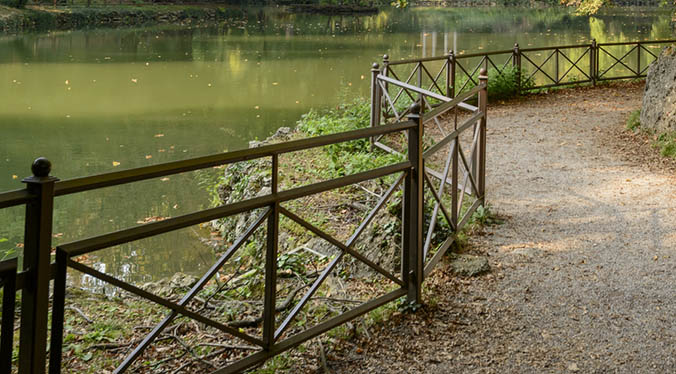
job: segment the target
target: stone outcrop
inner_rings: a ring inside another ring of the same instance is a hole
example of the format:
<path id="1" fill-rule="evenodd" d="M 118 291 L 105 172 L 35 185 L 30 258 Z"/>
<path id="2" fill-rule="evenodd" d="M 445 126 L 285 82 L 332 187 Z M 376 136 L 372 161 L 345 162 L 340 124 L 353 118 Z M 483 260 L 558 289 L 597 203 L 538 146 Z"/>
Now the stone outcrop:
<path id="1" fill-rule="evenodd" d="M 676 131 L 676 47 L 667 47 L 661 53 L 658 60 L 651 65 L 648 70 L 640 118 L 640 123 L 643 128 L 652 130 L 659 134 L 667 132 L 672 132 Z"/>

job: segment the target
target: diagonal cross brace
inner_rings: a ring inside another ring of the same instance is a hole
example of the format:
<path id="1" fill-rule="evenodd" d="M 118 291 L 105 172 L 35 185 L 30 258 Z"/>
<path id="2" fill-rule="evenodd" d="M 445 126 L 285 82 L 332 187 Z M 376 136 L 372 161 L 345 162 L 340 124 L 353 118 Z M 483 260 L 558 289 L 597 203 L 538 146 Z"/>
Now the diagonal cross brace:
<path id="1" fill-rule="evenodd" d="M 268 208 L 249 226 L 242 236 L 239 237 L 226 251 L 219 259 L 202 277 L 179 302 L 178 305 L 183 306 L 187 305 L 231 257 L 262 223 L 270 214 L 271 210 Z M 179 312 L 173 309 L 163 320 L 156 325 L 153 329 L 133 351 L 125 357 L 124 361 L 115 369 L 115 373 L 121 373 L 125 371 L 172 321 L 178 316 Z"/>
<path id="2" fill-rule="evenodd" d="M 309 290 L 295 306 L 278 328 L 274 335 L 275 340 L 279 338 L 285 330 L 289 327 L 291 322 L 319 288 L 324 281 L 342 258 L 347 251 L 343 249 L 338 256 L 330 262 L 317 279 L 313 283 Z M 402 174 L 396 182 L 392 184 L 386 192 L 380 199 L 373 210 L 369 214 L 366 218 L 355 231 L 345 244 L 345 247 L 351 248 L 364 230 L 372 220 L 376 214 L 389 199 L 393 193 L 403 180 L 406 174 Z M 309 224 L 294 214 L 284 208 L 280 208 L 281 212 L 288 217 L 302 225 Z M 380 272 L 380 270 L 374 269 Z"/>

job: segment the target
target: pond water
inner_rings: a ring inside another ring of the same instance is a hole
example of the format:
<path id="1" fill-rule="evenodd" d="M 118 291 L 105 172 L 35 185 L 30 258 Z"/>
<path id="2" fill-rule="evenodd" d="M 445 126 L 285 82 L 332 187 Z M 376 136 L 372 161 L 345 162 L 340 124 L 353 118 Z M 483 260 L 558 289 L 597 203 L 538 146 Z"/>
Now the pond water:
<path id="1" fill-rule="evenodd" d="M 244 148 L 251 139 L 264 138 L 281 126 L 292 126 L 308 109 L 329 107 L 346 98 L 368 93 L 370 64 L 386 53 L 395 58 L 440 55 L 451 49 L 464 53 L 511 48 L 516 41 L 523 47 L 587 43 L 594 37 L 600 42 L 672 38 L 671 12 L 657 9 L 619 8 L 595 17 L 578 17 L 566 9 L 472 8 L 425 8 L 402 11 L 391 9 L 369 16 L 288 15 L 274 9 L 251 9 L 247 17 L 204 28 L 153 27 L 136 29 L 93 30 L 0 36 L 0 191 L 22 188 L 21 179 L 29 175 L 31 160 L 42 155 L 52 160 L 54 176 L 65 179 Z M 54 242 L 58 244 L 131 226 L 160 217 L 175 216 L 210 206 L 210 198 L 197 173 L 188 174 L 58 198 L 56 202 Z M 198 274 L 211 264 L 215 254 L 198 239 L 205 234 L 196 227 L 97 252 L 90 260 L 101 270 L 132 281 L 147 281 L 181 272 Z M 0 210 L 0 258 L 20 255 L 23 231 L 23 208 Z"/>

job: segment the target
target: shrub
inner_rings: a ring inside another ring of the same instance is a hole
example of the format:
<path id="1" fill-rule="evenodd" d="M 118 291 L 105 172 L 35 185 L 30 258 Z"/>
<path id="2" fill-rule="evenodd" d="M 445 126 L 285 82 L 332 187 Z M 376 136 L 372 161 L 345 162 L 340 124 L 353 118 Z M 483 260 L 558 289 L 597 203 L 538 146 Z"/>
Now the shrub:
<path id="1" fill-rule="evenodd" d="M 525 70 L 521 70 L 520 75 L 517 67 L 509 65 L 500 70 L 494 69 L 489 69 L 488 76 L 488 92 L 489 100 L 502 99 L 502 100 L 515 97 L 520 94 L 519 87 L 521 88 L 521 92 L 534 87 L 534 81 Z M 455 86 L 457 91 L 464 86 L 463 90 L 455 93 L 458 94 L 465 92 L 476 86 L 472 83 L 465 85 L 468 80 L 466 76 L 462 75 L 456 79 Z M 478 82 L 478 72 L 473 77 L 473 82 Z"/>
<path id="2" fill-rule="evenodd" d="M 340 105 L 334 109 L 323 112 L 313 110 L 302 116 L 296 129 L 310 136 L 317 136 L 344 132 L 368 127 L 370 123 L 370 104 L 367 100 L 357 99 L 352 102 Z M 360 139 L 352 141 L 329 145 L 326 149 L 330 158 L 329 169 L 325 170 L 327 177 L 333 178 L 369 170 L 399 161 L 401 157 L 380 152 L 371 152 L 368 139 Z"/>
<path id="3" fill-rule="evenodd" d="M 488 89 L 489 99 L 508 99 L 519 95 L 519 87 L 522 90 L 530 89 L 534 86 L 534 82 L 527 72 L 520 70 L 516 67 L 512 66 L 506 66 L 500 71 L 495 69 L 489 70 Z"/>

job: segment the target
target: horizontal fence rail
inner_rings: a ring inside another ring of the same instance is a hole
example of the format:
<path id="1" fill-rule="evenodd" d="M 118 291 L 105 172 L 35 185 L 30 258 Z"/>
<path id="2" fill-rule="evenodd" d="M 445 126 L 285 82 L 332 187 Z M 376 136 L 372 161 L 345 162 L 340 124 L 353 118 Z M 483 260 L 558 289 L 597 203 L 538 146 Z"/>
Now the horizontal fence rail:
<path id="1" fill-rule="evenodd" d="M 421 289 L 423 281 L 455 240 L 455 236 L 478 206 L 484 203 L 485 189 L 486 74 L 482 70 L 479 85 L 453 98 L 378 74 L 381 83 L 404 89 L 406 95 L 413 93 L 419 95 L 399 114 L 397 122 L 352 131 L 280 143 L 197 158 L 61 181 L 50 175 L 52 163 L 41 157 L 32 164 L 33 175 L 23 180 L 26 189 L 0 193 L 0 209 L 22 205 L 26 207 L 23 265 L 19 272 L 16 259 L 0 261 L 0 285 L 3 291 L 0 372 L 10 372 L 15 363 L 19 374 L 61 373 L 64 338 L 64 312 L 67 299 L 66 288 L 69 269 L 85 274 L 169 310 L 168 314 L 145 336 L 116 368 L 115 373 L 128 372 L 145 351 L 176 318 L 185 317 L 250 344 L 257 351 L 218 369 L 213 373 L 236 373 L 249 368 L 376 308 L 402 297 L 410 304 L 422 304 Z M 270 159 L 271 190 L 268 194 L 183 215 L 78 240 L 52 248 L 52 221 L 55 197 L 88 191 L 255 159 Z M 118 245 L 241 213 L 256 211 L 257 216 L 239 236 L 179 301 L 171 300 L 107 274 L 81 261 L 81 256 Z M 260 337 L 206 316 L 189 308 L 191 302 L 260 228 L 265 228 L 263 305 Z M 407 142 L 396 145 L 404 161 L 324 181 L 282 190 L 279 185 L 279 157 L 288 153 L 362 139 L 383 139 L 403 134 Z M 279 227 L 280 217 L 286 218 L 337 248 L 340 252 L 314 280 L 288 315 L 277 322 Z M 346 242 L 341 241 L 284 207 L 281 203 L 391 175 L 394 179 Z M 394 289 L 300 332 L 291 332 L 290 327 L 343 257 L 350 257 L 390 282 Z M 355 242 L 399 189 L 403 189 L 402 200 L 402 218 L 401 268 L 398 274 L 384 268 L 355 249 Z M 426 147 L 423 142 L 425 123 L 439 123 L 439 117 L 457 108 L 470 112 L 471 116 L 444 135 L 438 144 Z M 432 248 L 430 237 L 440 219 L 446 220 L 453 231 L 438 248 Z M 16 295 L 21 296 L 18 352 L 13 352 Z M 427 195 L 436 201 L 431 224 L 425 226 L 422 209 Z M 433 171 L 430 166 L 436 156 L 446 160 L 443 172 Z M 470 145 L 463 149 L 461 137 L 471 130 Z M 475 200 L 463 207 L 463 198 L 466 194 Z M 450 186 L 450 193 L 443 194 L 446 185 Z M 468 103 L 474 97 L 477 107 Z"/>
<path id="2" fill-rule="evenodd" d="M 490 75 L 504 75 L 508 72 L 516 79 L 518 94 L 539 89 L 584 83 L 596 84 L 596 82 L 621 79 L 635 79 L 645 77 L 649 65 L 656 60 L 663 45 L 676 43 L 676 40 L 660 40 L 612 43 L 598 43 L 593 39 L 589 44 L 556 46 L 536 48 L 522 48 L 516 43 L 513 49 L 467 54 L 457 54 L 452 51 L 442 56 L 396 60 L 392 61 L 388 55 L 384 55 L 382 66 L 374 65 L 373 71 L 389 79 L 395 79 L 418 89 L 407 91 L 401 87 L 393 92 L 386 78 L 379 80 L 385 84 L 377 83 L 372 84 L 372 102 L 376 110 L 371 118 L 373 126 L 392 120 L 399 120 L 405 113 L 406 103 L 414 99 L 412 91 L 430 97 L 435 97 L 431 93 L 453 98 L 479 84 L 478 75 L 481 69 L 485 69 Z"/>

